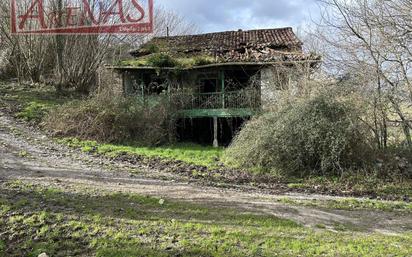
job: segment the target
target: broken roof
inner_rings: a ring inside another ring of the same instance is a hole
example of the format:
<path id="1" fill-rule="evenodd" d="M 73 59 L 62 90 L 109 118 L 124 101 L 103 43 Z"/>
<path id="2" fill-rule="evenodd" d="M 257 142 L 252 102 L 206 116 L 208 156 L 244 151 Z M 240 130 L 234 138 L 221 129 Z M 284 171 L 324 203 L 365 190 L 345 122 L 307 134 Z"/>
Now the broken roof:
<path id="1" fill-rule="evenodd" d="M 143 61 L 153 55 L 160 53 L 166 54 L 174 58 L 192 58 L 198 56 L 208 58 L 212 60 L 209 64 L 236 63 L 260 63 L 313 60 L 313 56 L 304 54 L 302 46 L 303 44 L 297 37 L 291 28 L 278 28 L 274 29 L 266 29 L 243 31 L 241 30 L 193 35 L 160 37 L 156 37 L 140 47 L 140 48 L 131 52 L 131 55 Z M 145 66 L 143 63 L 137 66 Z"/>
<path id="2" fill-rule="evenodd" d="M 244 31 L 232 31 L 194 35 L 163 37 L 156 37 L 140 48 L 143 49 L 148 45 L 156 45 L 162 50 L 173 53 L 207 52 L 216 52 L 236 50 L 247 48 L 261 48 L 268 47 L 285 50 L 293 50 L 297 51 L 302 50 L 302 43 L 296 36 L 291 28 L 280 28 L 276 29 L 267 29 Z M 132 55 L 139 56 L 140 49 L 132 52 Z"/>

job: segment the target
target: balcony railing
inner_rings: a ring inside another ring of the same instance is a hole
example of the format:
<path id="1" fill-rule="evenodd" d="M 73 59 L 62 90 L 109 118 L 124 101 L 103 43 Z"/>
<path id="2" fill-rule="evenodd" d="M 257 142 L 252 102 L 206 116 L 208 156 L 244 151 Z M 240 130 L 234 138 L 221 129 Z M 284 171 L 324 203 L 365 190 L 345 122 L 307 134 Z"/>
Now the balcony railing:
<path id="1" fill-rule="evenodd" d="M 251 109 L 256 109 L 260 107 L 260 94 L 258 90 L 249 89 L 251 90 L 245 90 L 228 92 L 206 93 L 198 94 L 178 93 L 174 93 L 170 96 L 172 101 L 176 104 L 178 108 L 182 110 L 201 109 L 242 109 L 246 108 Z"/>

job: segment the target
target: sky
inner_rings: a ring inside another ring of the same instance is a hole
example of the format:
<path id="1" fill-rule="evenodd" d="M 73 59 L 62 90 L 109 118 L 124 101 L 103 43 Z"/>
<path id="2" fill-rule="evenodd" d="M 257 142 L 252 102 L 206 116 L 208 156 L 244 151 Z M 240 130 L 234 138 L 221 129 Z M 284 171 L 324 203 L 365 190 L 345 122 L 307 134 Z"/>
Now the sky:
<path id="1" fill-rule="evenodd" d="M 167 9 L 172 10 L 181 15 L 198 26 L 200 31 L 205 33 L 241 29 L 245 30 L 266 28 L 293 27 L 295 31 L 304 30 L 311 21 L 319 18 L 319 12 L 316 0 L 154 0 L 156 4 L 162 6 Z"/>

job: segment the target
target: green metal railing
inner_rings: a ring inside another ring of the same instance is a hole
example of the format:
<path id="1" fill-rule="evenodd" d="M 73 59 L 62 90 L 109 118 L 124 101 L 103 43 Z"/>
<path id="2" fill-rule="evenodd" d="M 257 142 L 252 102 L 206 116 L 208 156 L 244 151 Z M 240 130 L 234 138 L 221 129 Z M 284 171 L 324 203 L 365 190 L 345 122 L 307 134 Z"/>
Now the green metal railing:
<path id="1" fill-rule="evenodd" d="M 174 93 L 170 95 L 172 101 L 176 104 L 178 109 L 184 110 L 201 109 L 243 109 L 247 108 L 252 109 L 256 109 L 260 107 L 260 94 L 258 90 L 252 89 L 248 89 L 246 90 L 236 91 L 221 93 L 223 92 L 211 93 L 194 94 L 182 93 Z"/>

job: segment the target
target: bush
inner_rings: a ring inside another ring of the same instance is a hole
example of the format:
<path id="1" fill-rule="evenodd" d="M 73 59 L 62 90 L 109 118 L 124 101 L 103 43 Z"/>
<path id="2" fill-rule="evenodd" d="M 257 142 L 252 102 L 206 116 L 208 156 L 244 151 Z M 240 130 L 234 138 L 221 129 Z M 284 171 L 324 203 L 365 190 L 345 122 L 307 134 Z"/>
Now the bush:
<path id="1" fill-rule="evenodd" d="M 199 66 L 208 65 L 213 63 L 213 58 L 212 58 L 205 56 L 196 56 L 194 59 L 194 66 Z"/>
<path id="2" fill-rule="evenodd" d="M 153 44 L 150 44 L 146 46 L 146 50 L 150 53 L 157 53 L 161 50 L 160 49 L 157 45 Z"/>
<path id="3" fill-rule="evenodd" d="M 230 164 L 250 168 L 257 168 L 263 172 L 276 171 L 288 176 L 323 175 L 327 174 L 332 175 L 340 174 L 343 170 L 355 167 L 360 168 L 370 164 L 373 150 L 369 140 L 369 132 L 357 117 L 356 112 L 348 105 L 323 96 L 319 96 L 310 100 L 304 100 L 258 117 L 247 123 L 242 131 L 237 135 L 232 144 L 226 151 L 224 159 Z"/>
<path id="4" fill-rule="evenodd" d="M 169 105 L 166 99 L 160 96 L 149 100 L 145 100 L 137 98 L 125 98 L 121 96 L 112 96 L 108 94 L 104 94 L 95 96 L 89 99 L 71 102 L 51 111 L 44 122 L 45 127 L 57 136 L 70 137 L 76 137 L 81 139 L 92 140 L 103 142 L 132 142 L 137 144 L 151 146 L 163 143 L 168 140 L 169 133 L 170 113 Z"/>
<path id="5" fill-rule="evenodd" d="M 24 108 L 21 112 L 17 113 L 17 117 L 21 118 L 29 122 L 40 123 L 43 118 L 47 113 L 51 107 L 51 106 L 46 104 L 35 102 L 29 102 Z"/>
<path id="6" fill-rule="evenodd" d="M 156 53 L 158 54 L 154 54 L 147 59 L 147 63 L 149 66 L 162 68 L 167 67 L 174 67 L 178 65 L 177 61 L 170 56 L 166 54 L 162 53 Z"/>

